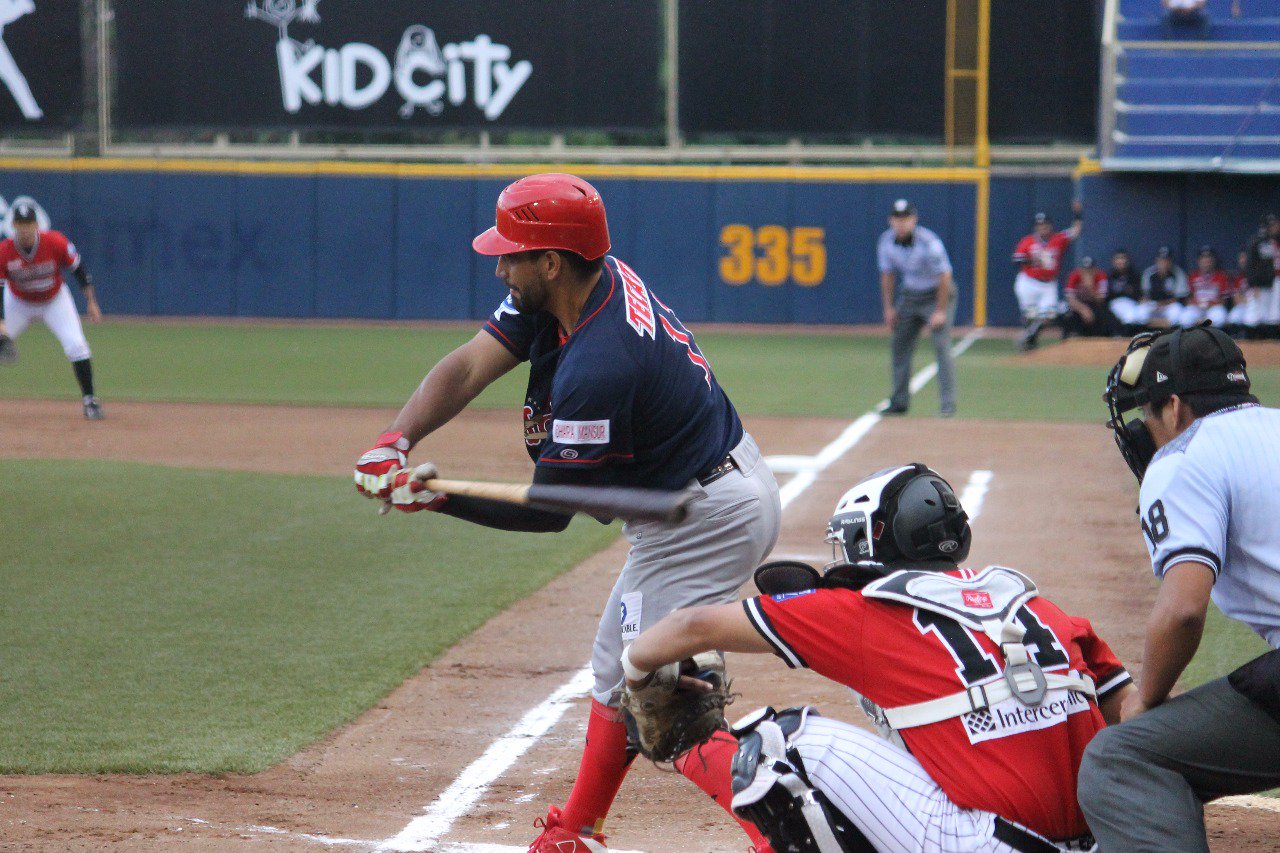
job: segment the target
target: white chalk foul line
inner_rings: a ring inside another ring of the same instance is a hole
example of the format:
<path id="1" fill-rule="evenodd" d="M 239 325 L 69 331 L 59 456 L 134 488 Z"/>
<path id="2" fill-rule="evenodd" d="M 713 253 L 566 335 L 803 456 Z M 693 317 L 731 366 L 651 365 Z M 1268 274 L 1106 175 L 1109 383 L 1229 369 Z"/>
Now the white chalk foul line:
<path id="1" fill-rule="evenodd" d="M 799 464 L 800 457 L 783 457 L 791 468 L 797 474 L 780 489 L 781 504 L 784 509 L 815 482 L 821 473 L 860 441 L 882 418 L 880 412 L 889 407 L 889 399 L 883 399 L 873 409 L 853 422 L 832 442 L 812 458 L 809 464 Z M 937 373 L 936 363 L 931 363 L 912 376 L 909 387 L 913 394 L 921 390 Z M 981 329 L 973 329 L 952 348 L 952 356 L 958 357 L 968 350 L 981 335 Z"/>
<path id="2" fill-rule="evenodd" d="M 971 524 L 981 512 L 986 495 L 993 477 L 993 472 L 986 470 L 975 470 L 971 475 L 960 497 L 961 504 L 969 518 Z"/>
<path id="3" fill-rule="evenodd" d="M 491 784 L 511 767 L 535 742 L 558 722 L 571 702 L 587 693 L 594 681 L 589 665 L 574 674 L 570 680 L 523 717 L 516 727 L 496 741 L 457 778 L 419 817 L 415 818 L 399 833 L 378 846 L 377 851 L 426 851 L 443 838 L 455 821 L 477 802 Z M 856 445 L 882 417 L 877 413 L 888 406 L 888 400 L 882 400 L 873 411 L 860 417 L 814 457 L 812 466 L 797 474 L 780 489 L 781 504 L 784 509 L 817 480 L 818 475 Z M 909 386 L 913 394 L 925 386 L 936 373 L 936 364 L 931 363 L 914 375 Z M 952 348 L 953 357 L 961 355 L 981 336 L 982 329 L 974 329 Z M 455 851 L 501 850 L 501 848 L 456 845 L 440 848 Z"/>
<path id="4" fill-rule="evenodd" d="M 480 798 L 489 786 L 560 720 L 572 701 L 586 693 L 594 682 L 589 666 L 576 672 L 571 679 L 525 715 L 513 728 L 497 740 L 456 779 L 427 809 L 425 813 L 411 821 L 401 832 L 378 846 L 378 851 L 425 851 L 442 838 L 456 820 L 470 809 Z"/>
<path id="5" fill-rule="evenodd" d="M 457 842 L 445 843 L 434 849 L 436 853 L 527 853 L 527 847 L 491 844 L 473 844 Z M 609 848 L 610 853 L 641 853 L 638 851 L 623 851 Z"/>

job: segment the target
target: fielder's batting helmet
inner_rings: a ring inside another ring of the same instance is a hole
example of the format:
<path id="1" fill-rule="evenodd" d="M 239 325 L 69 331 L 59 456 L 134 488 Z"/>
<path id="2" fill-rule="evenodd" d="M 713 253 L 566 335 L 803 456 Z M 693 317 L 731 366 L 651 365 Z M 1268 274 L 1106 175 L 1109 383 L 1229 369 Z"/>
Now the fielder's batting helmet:
<path id="1" fill-rule="evenodd" d="M 473 247 L 478 253 L 493 256 L 538 249 L 571 251 L 590 261 L 599 258 L 609 250 L 610 242 L 604 205 L 599 193 L 586 181 L 570 174 L 548 173 L 525 177 L 506 187 L 497 199 L 496 224 L 473 240 Z"/>
<path id="2" fill-rule="evenodd" d="M 827 541 L 835 545 L 837 561 L 852 563 L 871 561 L 885 564 L 938 560 L 959 563 L 968 556 L 972 538 L 967 515 L 948 482 L 924 464 L 913 463 L 880 471 L 854 486 L 841 498 L 828 525 Z"/>

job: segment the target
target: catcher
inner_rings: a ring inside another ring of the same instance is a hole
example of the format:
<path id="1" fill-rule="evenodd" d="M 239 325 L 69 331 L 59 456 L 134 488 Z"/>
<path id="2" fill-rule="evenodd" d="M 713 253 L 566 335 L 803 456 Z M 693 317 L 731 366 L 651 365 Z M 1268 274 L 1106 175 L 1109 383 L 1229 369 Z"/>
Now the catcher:
<path id="1" fill-rule="evenodd" d="M 826 531 L 837 557 L 822 576 L 809 565 L 787 561 L 763 565 L 755 577 L 764 595 L 738 603 L 677 610 L 643 633 L 623 654 L 629 710 L 642 718 L 660 673 L 672 692 L 671 664 L 711 650 L 776 654 L 792 667 L 808 667 L 853 689 L 881 736 L 818 715 L 814 708 L 761 709 L 732 728 L 741 743 L 733 765 L 734 810 L 757 824 L 777 851 L 1027 851 L 1088 850 L 1095 848 L 1076 798 L 1077 773 L 1085 746 L 1106 723 L 1117 721 L 1122 701 L 1133 689 L 1129 674 L 1085 619 L 1070 616 L 1044 598 L 1026 575 L 1003 567 L 960 568 L 972 541 L 966 514 L 947 481 L 919 463 L 880 471 L 851 488 L 840 501 Z M 637 719 L 640 731 L 663 729 L 664 720 Z"/>

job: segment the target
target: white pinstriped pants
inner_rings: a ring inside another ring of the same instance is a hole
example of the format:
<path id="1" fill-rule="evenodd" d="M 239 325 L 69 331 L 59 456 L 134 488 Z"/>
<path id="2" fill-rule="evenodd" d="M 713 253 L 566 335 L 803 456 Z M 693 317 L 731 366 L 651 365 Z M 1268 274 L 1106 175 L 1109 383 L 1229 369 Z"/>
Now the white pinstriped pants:
<path id="1" fill-rule="evenodd" d="M 842 722 L 811 715 L 793 744 L 799 752 L 811 782 L 843 812 L 881 853 L 1017 853 L 1008 845 L 993 838 L 995 813 L 957 807 L 913 755 L 873 734 Z"/>

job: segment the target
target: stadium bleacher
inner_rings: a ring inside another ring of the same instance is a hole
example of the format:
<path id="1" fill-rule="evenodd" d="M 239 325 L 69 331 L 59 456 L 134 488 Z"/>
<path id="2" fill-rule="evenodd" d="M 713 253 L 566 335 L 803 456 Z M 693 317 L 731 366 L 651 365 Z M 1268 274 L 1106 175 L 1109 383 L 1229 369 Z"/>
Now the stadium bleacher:
<path id="1" fill-rule="evenodd" d="M 1112 84 L 1102 95 L 1113 120 L 1101 123 L 1103 164 L 1108 169 L 1159 171 L 1215 170 L 1255 172 L 1280 171 L 1280 0 L 1208 0 L 1205 26 L 1169 24 L 1158 0 L 1120 0 L 1112 34 L 1114 73 L 1103 77 Z"/>

